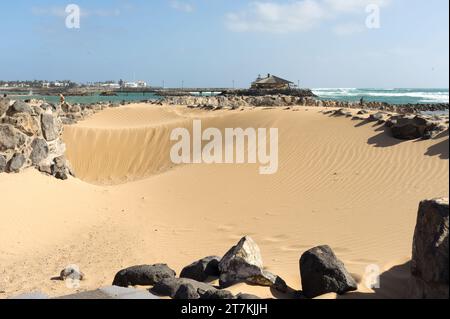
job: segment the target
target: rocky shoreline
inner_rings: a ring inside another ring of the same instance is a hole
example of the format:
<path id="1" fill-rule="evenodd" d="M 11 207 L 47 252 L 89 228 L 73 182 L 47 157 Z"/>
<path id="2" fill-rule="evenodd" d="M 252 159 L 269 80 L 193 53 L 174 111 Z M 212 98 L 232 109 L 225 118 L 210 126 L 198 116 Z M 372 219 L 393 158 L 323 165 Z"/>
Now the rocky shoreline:
<path id="1" fill-rule="evenodd" d="M 67 179 L 68 175 L 74 175 L 69 162 L 64 158 L 65 146 L 62 140 L 63 125 L 71 125 L 107 108 L 114 108 L 136 102 L 108 103 L 104 102 L 88 104 L 73 104 L 65 103 L 58 105 L 37 100 L 31 100 L 27 103 L 20 101 L 14 101 L 7 98 L 0 98 L 0 172 L 15 173 L 29 167 L 36 167 L 39 171 L 56 177 L 60 179 Z M 348 102 L 322 101 L 307 97 L 283 96 L 234 96 L 195 97 L 193 96 L 169 97 L 156 101 L 140 101 L 152 105 L 184 105 L 190 108 L 198 108 L 206 110 L 235 109 L 246 107 L 283 107 L 292 108 L 297 106 L 312 107 L 325 107 L 331 109 L 322 113 L 332 116 L 343 116 L 366 122 L 376 122 L 391 130 L 393 137 L 404 140 L 419 139 L 430 139 L 449 129 L 449 122 L 448 115 L 423 115 L 422 111 L 439 111 L 448 110 L 448 104 L 392 105 L 381 103 L 370 103 L 363 105 Z"/>
<path id="2" fill-rule="evenodd" d="M 368 102 L 363 104 L 352 102 L 344 102 L 328 100 L 320 100 L 312 96 L 278 95 L 264 95 L 260 96 L 242 95 L 229 95 L 205 97 L 188 96 L 174 96 L 166 97 L 158 102 L 171 105 L 183 105 L 195 108 L 206 108 L 213 109 L 224 108 L 257 107 L 284 107 L 297 106 L 320 107 L 361 109 L 376 110 L 392 112 L 401 114 L 426 112 L 435 111 L 449 111 L 449 103 L 433 104 L 409 104 L 397 105 L 378 102 Z"/>

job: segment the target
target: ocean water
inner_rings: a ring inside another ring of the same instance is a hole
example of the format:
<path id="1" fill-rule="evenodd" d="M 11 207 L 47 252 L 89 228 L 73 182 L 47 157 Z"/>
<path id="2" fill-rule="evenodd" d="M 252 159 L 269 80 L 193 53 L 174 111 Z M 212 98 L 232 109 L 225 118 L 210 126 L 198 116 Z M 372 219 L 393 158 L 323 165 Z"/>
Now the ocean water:
<path id="1" fill-rule="evenodd" d="M 156 100 L 160 98 L 160 97 L 153 93 L 118 93 L 118 96 L 102 96 L 98 95 L 82 96 L 66 96 L 65 98 L 68 103 L 73 104 L 79 103 L 82 104 L 86 104 L 102 102 L 112 102 L 133 101 L 152 100 Z M 59 103 L 60 97 L 56 96 L 34 95 L 34 94 L 19 95 L 13 92 L 4 92 L 14 99 L 21 99 L 19 100 L 33 99 L 46 100 L 44 101 L 55 103 Z"/>
<path id="2" fill-rule="evenodd" d="M 414 104 L 449 103 L 449 89 L 442 89 L 438 88 L 434 89 L 412 89 L 408 88 L 400 89 L 375 89 L 371 88 L 367 89 L 349 88 L 317 88 L 312 91 L 320 98 L 326 100 L 331 100 L 355 102 L 359 102 L 362 97 L 367 102 L 385 102 L 391 104 Z"/>

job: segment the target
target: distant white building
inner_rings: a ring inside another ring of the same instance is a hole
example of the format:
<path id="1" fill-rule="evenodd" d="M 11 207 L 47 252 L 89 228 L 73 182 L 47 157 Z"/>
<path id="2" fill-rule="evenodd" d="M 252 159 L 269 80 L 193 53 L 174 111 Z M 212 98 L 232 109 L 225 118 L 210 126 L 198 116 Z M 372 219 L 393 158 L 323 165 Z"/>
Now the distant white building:
<path id="1" fill-rule="evenodd" d="M 145 88 L 149 85 L 144 81 L 138 81 L 136 82 L 127 82 L 124 84 L 125 88 Z"/>
<path id="2" fill-rule="evenodd" d="M 120 85 L 117 83 L 107 83 L 103 84 L 100 86 L 109 88 L 114 89 L 120 89 Z"/>
<path id="3" fill-rule="evenodd" d="M 138 88 L 138 84 L 135 82 L 126 82 L 124 86 L 126 87 L 124 88 Z"/>
<path id="4" fill-rule="evenodd" d="M 143 88 L 147 87 L 147 83 L 144 81 L 137 81 L 138 88 L 139 87 Z"/>
<path id="5" fill-rule="evenodd" d="M 42 87 L 45 88 L 49 88 L 50 87 L 50 83 L 48 82 L 44 82 L 43 84 L 42 82 Z"/>

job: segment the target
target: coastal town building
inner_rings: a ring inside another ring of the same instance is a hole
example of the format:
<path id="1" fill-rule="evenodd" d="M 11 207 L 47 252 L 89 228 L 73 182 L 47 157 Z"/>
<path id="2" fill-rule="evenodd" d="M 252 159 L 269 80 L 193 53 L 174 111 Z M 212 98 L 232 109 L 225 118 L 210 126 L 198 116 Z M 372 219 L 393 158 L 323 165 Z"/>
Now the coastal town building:
<path id="1" fill-rule="evenodd" d="M 125 88 L 146 88 L 148 86 L 146 82 L 144 81 L 139 81 L 135 82 L 126 82 L 124 85 Z"/>
<path id="2" fill-rule="evenodd" d="M 261 90 L 268 89 L 272 90 L 273 89 L 289 89 L 293 87 L 293 82 L 292 82 L 270 74 L 268 74 L 267 77 L 262 78 L 261 76 L 257 76 L 259 77 L 252 83 L 251 88 L 254 89 Z"/>

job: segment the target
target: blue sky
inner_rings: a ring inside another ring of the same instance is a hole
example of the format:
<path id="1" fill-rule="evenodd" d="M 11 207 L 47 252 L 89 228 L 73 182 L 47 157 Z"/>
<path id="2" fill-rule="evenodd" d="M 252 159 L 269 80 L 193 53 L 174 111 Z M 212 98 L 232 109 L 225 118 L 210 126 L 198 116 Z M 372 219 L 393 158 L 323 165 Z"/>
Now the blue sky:
<path id="1" fill-rule="evenodd" d="M 14 0 L 0 3 L 0 80 L 49 79 L 70 79 L 78 82 L 126 79 L 142 79 L 160 87 L 165 80 L 166 86 L 177 87 L 183 81 L 187 87 L 231 87 L 234 79 L 236 86 L 245 87 L 259 74 L 273 73 L 306 87 L 439 87 L 449 88 L 449 0 L 443 0 L 243 0 L 93 0 L 51 1 Z M 71 3 L 79 5 L 82 12 L 80 29 L 68 29 L 65 25 L 65 7 Z M 376 3 L 380 10 L 380 29 L 366 28 L 366 5 Z"/>

